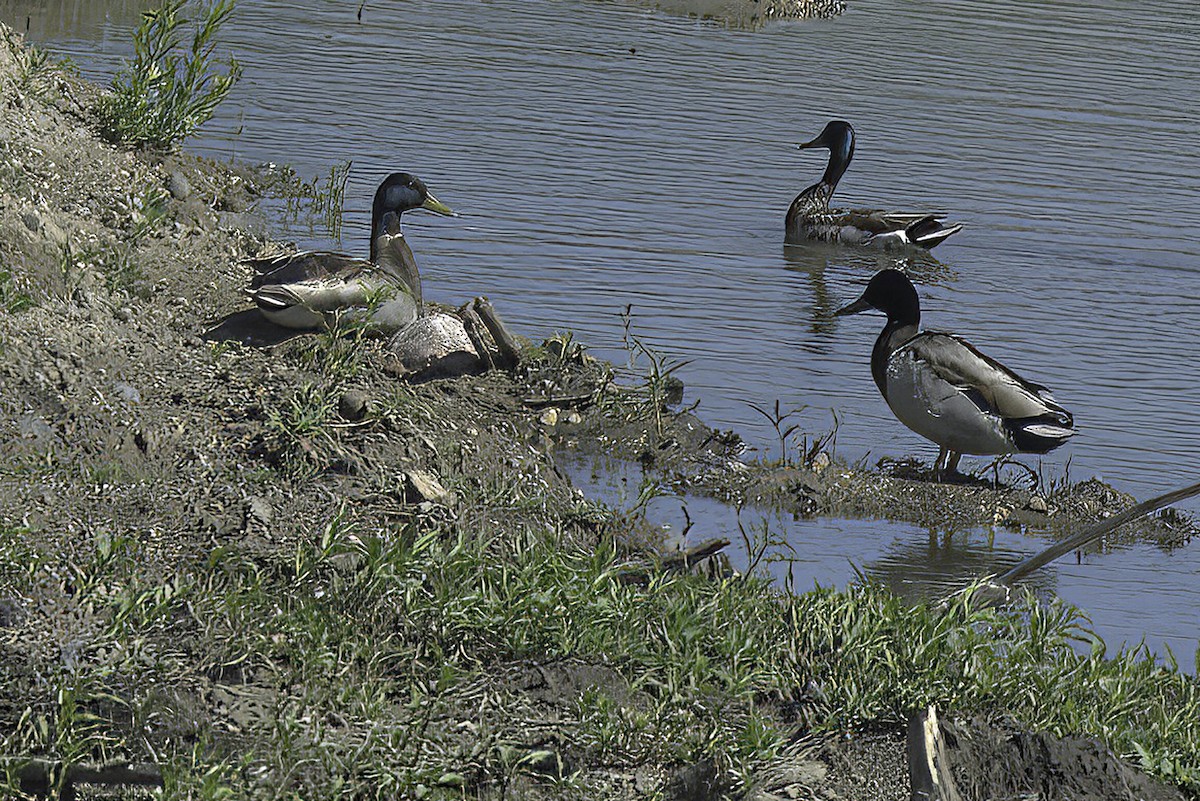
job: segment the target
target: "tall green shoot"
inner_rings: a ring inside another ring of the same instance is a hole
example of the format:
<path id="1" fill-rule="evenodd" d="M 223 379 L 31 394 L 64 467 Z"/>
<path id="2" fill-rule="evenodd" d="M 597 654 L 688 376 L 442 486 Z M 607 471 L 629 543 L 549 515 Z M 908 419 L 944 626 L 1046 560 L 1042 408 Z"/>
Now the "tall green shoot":
<path id="1" fill-rule="evenodd" d="M 182 28 L 190 21 L 180 14 L 187 0 L 167 0 L 161 7 L 144 13 L 142 22 L 134 35 L 135 54 L 132 63 L 113 80 L 113 94 L 103 100 L 99 108 L 102 132 L 111 140 L 137 146 L 168 148 L 191 135 L 197 128 L 212 117 L 216 108 L 227 96 L 241 75 L 241 67 L 232 56 L 227 63 L 228 71 L 221 73 L 211 69 L 217 34 L 234 10 L 235 0 L 216 0 L 195 27 L 189 48 L 184 49 Z"/>

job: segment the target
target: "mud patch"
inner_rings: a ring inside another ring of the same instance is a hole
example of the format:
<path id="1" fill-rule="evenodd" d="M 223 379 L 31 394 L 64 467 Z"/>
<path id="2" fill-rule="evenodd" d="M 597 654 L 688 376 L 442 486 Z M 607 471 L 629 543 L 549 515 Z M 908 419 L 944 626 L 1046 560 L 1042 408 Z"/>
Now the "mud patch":
<path id="1" fill-rule="evenodd" d="M 1182 801 L 1185 797 L 1182 793 L 1152 780 L 1132 767 L 1095 739 L 1070 736 L 1059 738 L 1043 732 L 1031 733 L 1010 724 L 990 724 L 980 719 L 965 723 L 951 722 L 943 724 L 955 781 L 964 799 L 1033 798 L 1074 798 L 1101 801 Z"/>
<path id="2" fill-rule="evenodd" d="M 790 19 L 817 19 L 834 17 L 844 12 L 846 3 L 841 0 L 629 0 L 638 5 L 654 8 L 668 13 L 685 15 L 707 20 L 715 20 L 739 28 L 755 28 L 771 20 Z"/>

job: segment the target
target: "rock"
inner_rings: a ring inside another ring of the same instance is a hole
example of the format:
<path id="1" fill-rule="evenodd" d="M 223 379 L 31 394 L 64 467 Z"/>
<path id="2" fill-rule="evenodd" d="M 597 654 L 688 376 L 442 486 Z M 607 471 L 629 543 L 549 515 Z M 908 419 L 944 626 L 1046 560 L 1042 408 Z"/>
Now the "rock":
<path id="1" fill-rule="evenodd" d="M 339 399 L 338 410 L 341 417 L 350 422 L 357 422 L 362 420 L 366 415 L 368 407 L 368 400 L 365 394 L 358 390 L 352 389 L 344 392 Z"/>
<path id="2" fill-rule="evenodd" d="M 38 414 L 26 413 L 17 418 L 17 429 L 20 436 L 46 442 L 53 440 L 55 433 L 54 427 Z"/>
<path id="3" fill-rule="evenodd" d="M 125 382 L 118 381 L 114 383 L 114 389 L 117 395 L 126 401 L 132 403 L 139 403 L 141 400 L 141 396 L 137 388 Z"/>
<path id="4" fill-rule="evenodd" d="M 187 199 L 191 193 L 191 187 L 185 176 L 180 171 L 172 171 L 169 176 L 167 188 L 174 199 L 182 201 Z"/>
<path id="5" fill-rule="evenodd" d="M 402 374 L 416 378 L 432 378 L 451 377 L 480 371 L 481 365 L 479 355 L 459 318 L 449 313 L 435 311 L 424 315 L 397 333 L 389 344 L 389 348 L 398 360 Z"/>
<path id="6" fill-rule="evenodd" d="M 452 507 L 456 501 L 456 496 L 441 485 L 439 480 L 429 472 L 421 470 L 410 470 L 405 473 L 406 495 L 409 500 L 416 502 L 427 502 L 439 506 Z"/>
<path id="7" fill-rule="evenodd" d="M 518 363 L 520 355 L 515 342 L 486 297 L 478 297 L 456 310 L 429 309 L 412 323 L 400 330 L 389 343 L 388 348 L 396 358 L 396 363 L 388 368 L 390 372 L 413 381 L 452 377 L 481 372 L 494 368 L 509 369 Z"/>
<path id="8" fill-rule="evenodd" d="M 252 496 L 246 499 L 244 511 L 244 522 L 247 529 L 254 525 L 269 526 L 273 516 L 273 508 L 269 501 L 260 496 Z"/>
<path id="9" fill-rule="evenodd" d="M 1048 506 L 1045 499 L 1038 495 L 1032 495 L 1027 504 L 1027 508 L 1031 511 L 1045 514 L 1048 510 Z"/>
<path id="10" fill-rule="evenodd" d="M 26 616 L 17 599 L 12 597 L 0 598 L 0 629 L 19 627 L 24 621 Z"/>
<path id="11" fill-rule="evenodd" d="M 545 748 L 532 751 L 521 758 L 521 766 L 533 773 L 553 778 L 560 779 L 569 773 L 560 754 L 556 750 Z"/>
<path id="12" fill-rule="evenodd" d="M 709 801 L 720 797 L 722 789 L 719 780 L 716 765 L 709 759 L 704 759 L 696 763 L 680 768 L 667 780 L 663 796 L 671 801 Z"/>
<path id="13" fill-rule="evenodd" d="M 42 232 L 44 237 L 52 244 L 60 249 L 66 247 L 70 242 L 70 237 L 63 229 L 50 219 L 45 219 L 42 224 Z"/>

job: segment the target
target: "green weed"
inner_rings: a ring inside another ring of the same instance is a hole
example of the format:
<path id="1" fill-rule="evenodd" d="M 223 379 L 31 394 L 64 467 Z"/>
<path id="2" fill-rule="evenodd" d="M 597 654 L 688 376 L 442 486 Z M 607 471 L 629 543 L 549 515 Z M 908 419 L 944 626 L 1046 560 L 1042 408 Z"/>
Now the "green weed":
<path id="1" fill-rule="evenodd" d="M 145 576 L 136 542 L 100 537 L 91 558 L 72 571 L 64 554 L 36 573 L 66 576 L 72 601 L 109 621 L 91 639 L 89 658 L 47 684 L 3 743 L 8 753 L 94 759 L 152 743 L 176 797 L 243 799 L 503 796 L 521 780 L 548 782 L 561 794 L 588 797 L 585 779 L 565 773 L 563 751 L 587 755 L 617 769 L 708 758 L 734 792 L 774 758 L 793 731 L 778 720 L 764 698 L 799 705 L 814 729 L 835 732 L 902 720 L 930 703 L 958 714 L 1004 712 L 1035 729 L 1096 736 L 1155 774 L 1195 792 L 1200 789 L 1200 685 L 1170 663 L 1158 664 L 1136 649 L 1105 660 L 1101 645 L 1082 655 L 1071 644 L 1095 640 L 1070 606 L 1027 598 L 1011 609 L 989 609 L 968 590 L 941 607 L 905 602 L 872 583 L 790 596 L 755 577 L 715 581 L 685 574 L 655 575 L 646 586 L 621 581 L 622 556 L 610 545 L 580 548 L 553 530 L 465 537 L 450 520 L 423 531 L 414 525 L 370 536 L 350 522 L 346 506 L 315 536 L 298 540 L 288 555 L 255 556 L 228 545 L 166 577 Z M 147 709 L 148 688 L 196 683 L 199 675 L 259 704 L 234 722 L 219 711 L 201 725 L 200 746 L 128 727 L 129 709 Z M 495 688 L 494 678 L 510 672 L 573 665 L 604 666 L 617 680 L 580 691 L 553 712 L 556 747 L 523 745 L 518 721 L 530 713 L 512 691 Z M 11 539 L 0 550 L 0 577 L 23 575 L 26 551 Z M 815 706 L 805 687 L 819 687 L 823 701 Z"/>
<path id="2" fill-rule="evenodd" d="M 0 309 L 7 313 L 16 314 L 31 308 L 35 305 L 33 298 L 29 293 L 19 289 L 12 273 L 7 268 L 0 268 Z"/>
<path id="3" fill-rule="evenodd" d="M 633 305 L 627 305 L 621 314 L 623 329 L 623 341 L 628 354 L 628 366 L 631 371 L 642 370 L 643 389 L 645 394 L 645 405 L 653 418 L 657 437 L 662 439 L 667 407 L 682 399 L 683 383 L 674 373 L 689 364 L 690 360 L 671 359 L 646 345 L 642 339 L 632 333 Z"/>
<path id="4" fill-rule="evenodd" d="M 2 32 L 5 44 L 15 63 L 15 79 L 13 88 L 15 92 L 11 95 L 10 103 L 20 103 L 22 98 L 29 96 L 38 97 L 48 83 L 47 79 L 60 69 L 63 65 L 56 62 L 44 48 L 24 43 L 14 31 L 6 28 Z"/>
<path id="5" fill-rule="evenodd" d="M 317 209 L 322 215 L 326 230 L 331 238 L 341 241 L 345 185 L 352 165 L 351 160 L 333 164 L 322 188 L 317 188 L 314 181 L 314 201 Z"/>
<path id="6" fill-rule="evenodd" d="M 212 69 L 217 35 L 234 10 L 234 0 L 217 0 L 209 6 L 203 19 L 196 25 L 188 48 L 184 50 L 182 29 L 190 21 L 180 14 L 187 0 L 167 0 L 161 7 L 144 13 L 142 22 L 134 35 L 134 60 L 113 82 L 113 93 L 102 101 L 99 108 L 102 133 L 111 140 L 132 145 L 167 148 L 185 139 L 212 117 L 217 106 L 226 98 L 241 75 L 241 66 L 231 57 L 223 74 Z"/>
<path id="7" fill-rule="evenodd" d="M 799 456 L 799 464 L 806 467 L 812 466 L 817 455 L 830 448 L 836 440 L 839 423 L 836 411 L 833 412 L 833 426 L 831 430 L 823 434 L 810 435 L 804 434 L 797 438 L 796 433 L 800 428 L 799 422 L 789 422 L 806 409 L 805 405 L 785 411 L 781 410 L 781 402 L 777 398 L 772 409 L 766 409 L 754 403 L 747 404 L 773 427 L 781 455 L 778 464 L 787 467 L 794 464 L 789 452 L 795 449 Z"/>

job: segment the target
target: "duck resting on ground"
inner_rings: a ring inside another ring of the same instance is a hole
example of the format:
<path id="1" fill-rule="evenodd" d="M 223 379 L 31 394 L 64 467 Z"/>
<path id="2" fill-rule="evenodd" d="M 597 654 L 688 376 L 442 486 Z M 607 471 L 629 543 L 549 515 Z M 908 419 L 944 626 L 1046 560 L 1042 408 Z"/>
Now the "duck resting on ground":
<path id="1" fill-rule="evenodd" d="M 849 123 L 842 121 L 830 121 L 816 138 L 799 146 L 800 149 L 823 148 L 831 151 L 825 173 L 819 182 L 807 188 L 794 199 L 786 215 L 785 243 L 796 244 L 811 240 L 892 247 L 916 247 L 930 249 L 961 229 L 961 224 L 945 225 L 943 221 L 945 215 L 940 213 L 901 213 L 878 210 L 830 208 L 829 203 L 836 186 L 852 160 L 855 142 L 855 131 Z"/>
<path id="2" fill-rule="evenodd" d="M 913 431 L 940 445 L 935 469 L 940 476 L 955 476 L 961 454 L 1045 453 L 1061 445 L 1075 433 L 1072 415 L 1054 401 L 1048 389 L 1024 379 L 955 335 L 930 331 L 918 333 L 920 314 L 918 294 L 908 277 L 899 270 L 887 269 L 875 274 L 859 299 L 835 312 L 835 317 L 874 309 L 884 312 L 888 319 L 873 348 L 870 368 L 878 388 L 895 416 Z"/>
<path id="3" fill-rule="evenodd" d="M 424 209 L 452 217 L 455 212 L 435 198 L 420 179 L 407 173 L 392 173 L 378 186 L 373 203 L 369 261 L 334 252 L 308 251 L 268 258 L 252 258 L 244 260 L 256 272 L 247 293 L 269 321 L 291 329 L 320 329 L 329 327 L 338 318 L 353 320 L 367 315 L 371 328 L 382 333 L 392 333 L 414 321 L 422 312 L 422 294 L 417 262 L 401 231 L 401 215 L 407 210 Z"/>

